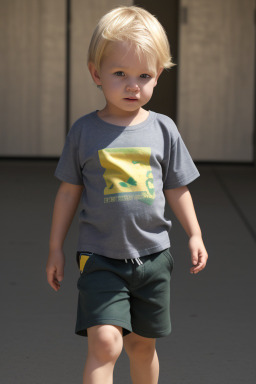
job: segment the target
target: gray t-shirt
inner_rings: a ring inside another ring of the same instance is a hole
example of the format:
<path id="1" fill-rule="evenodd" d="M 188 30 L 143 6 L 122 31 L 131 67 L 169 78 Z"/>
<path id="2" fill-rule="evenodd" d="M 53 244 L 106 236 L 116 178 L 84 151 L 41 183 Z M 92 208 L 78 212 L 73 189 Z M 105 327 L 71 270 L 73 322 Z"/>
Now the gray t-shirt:
<path id="1" fill-rule="evenodd" d="M 112 258 L 119 259 L 136 258 L 163 250 L 170 246 L 169 233 L 172 222 L 164 217 L 165 199 L 163 190 L 187 185 L 199 176 L 198 172 L 173 121 L 167 116 L 155 113 L 150 111 L 148 118 L 140 124 L 125 127 L 113 125 L 100 119 L 95 111 L 77 120 L 72 127 L 67 137 L 65 145 L 55 173 L 56 177 L 63 181 L 73 184 L 85 186 L 82 197 L 82 210 L 80 214 L 78 251 L 88 251 Z"/>

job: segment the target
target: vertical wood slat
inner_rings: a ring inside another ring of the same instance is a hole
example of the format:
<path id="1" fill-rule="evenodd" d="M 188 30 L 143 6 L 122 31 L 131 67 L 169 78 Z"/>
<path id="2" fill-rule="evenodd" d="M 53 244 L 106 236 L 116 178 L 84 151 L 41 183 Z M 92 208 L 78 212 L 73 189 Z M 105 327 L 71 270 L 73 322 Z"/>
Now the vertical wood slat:
<path id="1" fill-rule="evenodd" d="M 254 0 L 214 0 L 181 0 L 181 7 L 187 7 L 187 24 L 180 23 L 180 56 L 178 65 L 179 71 L 178 125 L 194 159 L 206 161 L 253 161 L 253 135 L 255 48 Z"/>
<path id="2" fill-rule="evenodd" d="M 66 0 L 11 0 L 1 2 L 1 51 L 0 72 L 2 80 L 1 88 L 0 137 L 0 156 L 58 156 L 64 143 L 65 133 L 65 60 Z"/>

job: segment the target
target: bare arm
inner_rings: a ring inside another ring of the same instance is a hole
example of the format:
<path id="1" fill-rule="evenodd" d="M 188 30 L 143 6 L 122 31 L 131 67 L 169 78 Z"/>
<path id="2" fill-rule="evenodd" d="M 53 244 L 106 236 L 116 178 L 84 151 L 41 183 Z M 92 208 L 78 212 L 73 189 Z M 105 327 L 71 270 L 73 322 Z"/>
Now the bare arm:
<path id="1" fill-rule="evenodd" d="M 47 278 L 48 282 L 55 291 L 59 290 L 60 286 L 59 282 L 64 278 L 64 269 L 65 259 L 63 251 L 63 244 L 68 231 L 71 224 L 79 203 L 83 189 L 83 186 L 75 185 L 64 182 L 62 182 L 56 196 L 53 213 L 52 223 L 49 246 L 49 254 L 46 268 Z"/>
<path id="2" fill-rule="evenodd" d="M 191 260 L 193 265 L 194 266 L 190 268 L 190 272 L 195 274 L 199 272 L 205 268 L 207 262 L 208 256 L 202 238 L 201 230 L 197 219 L 192 199 L 188 189 L 185 185 L 184 187 L 166 190 L 164 192 L 167 201 L 170 207 L 186 232 L 189 237 L 189 246 L 191 254 Z"/>

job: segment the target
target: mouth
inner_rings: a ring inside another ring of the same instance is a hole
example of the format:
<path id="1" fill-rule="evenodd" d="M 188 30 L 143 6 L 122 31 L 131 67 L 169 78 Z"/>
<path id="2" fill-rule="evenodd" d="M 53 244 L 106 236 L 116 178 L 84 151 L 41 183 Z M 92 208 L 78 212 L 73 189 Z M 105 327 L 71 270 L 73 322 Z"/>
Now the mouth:
<path id="1" fill-rule="evenodd" d="M 130 97 L 128 98 L 123 98 L 126 100 L 132 102 L 138 101 L 139 100 L 135 97 Z"/>

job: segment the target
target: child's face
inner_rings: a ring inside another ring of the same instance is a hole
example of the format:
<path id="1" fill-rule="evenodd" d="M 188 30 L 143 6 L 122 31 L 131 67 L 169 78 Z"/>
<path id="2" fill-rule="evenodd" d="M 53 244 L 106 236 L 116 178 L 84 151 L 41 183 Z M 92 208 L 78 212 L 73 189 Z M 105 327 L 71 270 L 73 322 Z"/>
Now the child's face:
<path id="1" fill-rule="evenodd" d="M 101 65 L 99 74 L 93 64 L 89 64 L 89 69 L 96 84 L 101 85 L 107 103 L 106 107 L 111 114 L 122 116 L 129 114 L 130 115 L 137 113 L 143 105 L 145 105 L 151 98 L 159 76 L 162 71 L 160 69 L 157 74 L 150 70 L 146 57 L 139 58 L 132 45 L 125 42 L 115 42 L 109 44 L 106 49 Z"/>

